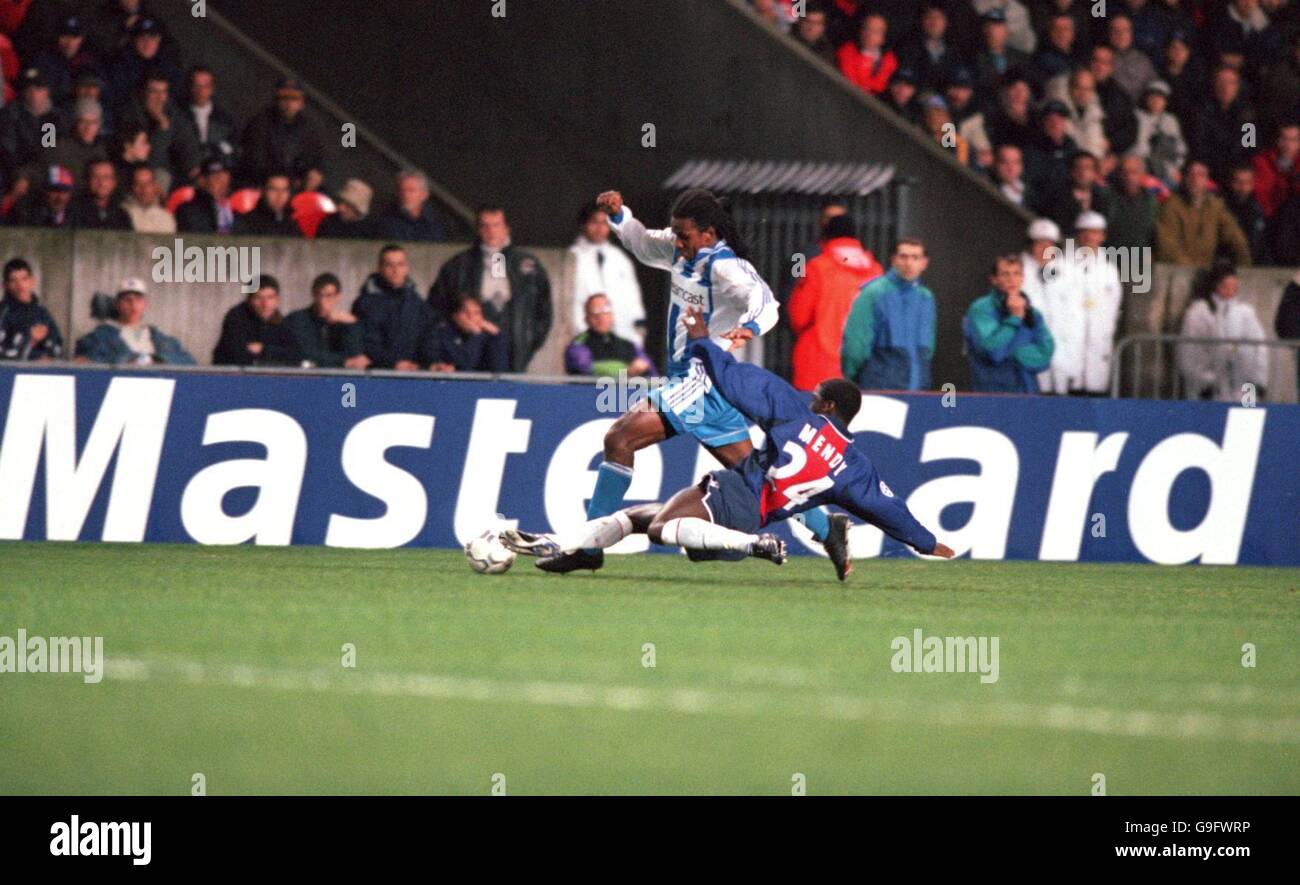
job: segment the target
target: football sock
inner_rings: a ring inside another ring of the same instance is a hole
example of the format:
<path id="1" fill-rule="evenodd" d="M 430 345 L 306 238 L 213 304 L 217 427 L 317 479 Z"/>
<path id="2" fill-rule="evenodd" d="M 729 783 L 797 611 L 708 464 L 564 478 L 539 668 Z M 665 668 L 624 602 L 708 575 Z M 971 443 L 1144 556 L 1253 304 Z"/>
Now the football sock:
<path id="1" fill-rule="evenodd" d="M 800 522 L 811 531 L 815 539 L 820 542 L 824 541 L 830 534 L 830 525 L 828 513 L 824 507 L 820 507 L 811 510 L 805 511 L 792 517 L 796 521 Z"/>
<path id="2" fill-rule="evenodd" d="M 599 467 L 596 481 L 587 510 L 588 521 L 613 514 L 621 508 L 632 479 L 632 468 L 627 466 L 605 461 Z"/>
<path id="3" fill-rule="evenodd" d="M 581 549 L 603 549 L 616 544 L 632 532 L 633 525 L 626 512 L 620 511 L 610 515 L 594 519 L 571 531 L 559 533 L 556 537 L 556 541 L 564 552 L 571 552 Z"/>
<path id="4" fill-rule="evenodd" d="M 703 518 L 674 518 L 665 523 L 662 530 L 662 544 L 670 546 L 681 546 L 689 549 L 706 550 L 725 550 L 749 553 L 757 536 L 720 526 Z"/>

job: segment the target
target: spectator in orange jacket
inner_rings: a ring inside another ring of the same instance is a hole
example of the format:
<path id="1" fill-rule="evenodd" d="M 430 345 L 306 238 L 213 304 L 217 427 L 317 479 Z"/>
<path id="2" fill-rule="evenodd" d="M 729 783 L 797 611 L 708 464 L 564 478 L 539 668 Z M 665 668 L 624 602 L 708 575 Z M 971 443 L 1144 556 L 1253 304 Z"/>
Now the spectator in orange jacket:
<path id="1" fill-rule="evenodd" d="M 856 237 L 853 220 L 847 215 L 839 215 L 829 219 L 825 225 L 820 254 L 808 262 L 805 275 L 795 288 L 785 311 L 796 338 L 792 355 L 794 387 L 812 391 L 822 380 L 840 377 L 842 335 L 847 317 L 862 285 L 883 274 L 883 267 Z"/>
<path id="2" fill-rule="evenodd" d="M 871 13 L 864 18 L 857 43 L 847 42 L 838 49 L 839 68 L 846 78 L 862 89 L 874 95 L 878 95 L 884 92 L 898 64 L 895 54 L 885 47 L 888 24 L 886 18 L 878 13 Z"/>

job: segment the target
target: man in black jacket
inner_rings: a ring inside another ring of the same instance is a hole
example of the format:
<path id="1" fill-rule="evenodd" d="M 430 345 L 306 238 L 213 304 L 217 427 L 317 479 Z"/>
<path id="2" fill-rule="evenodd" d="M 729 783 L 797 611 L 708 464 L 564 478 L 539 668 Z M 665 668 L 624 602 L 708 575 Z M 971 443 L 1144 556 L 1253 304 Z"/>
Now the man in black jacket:
<path id="1" fill-rule="evenodd" d="M 1104 113 L 1103 129 L 1109 144 L 1109 150 L 1119 156 L 1127 153 L 1137 140 L 1137 119 L 1133 101 L 1113 77 L 1116 65 L 1114 50 L 1104 44 L 1093 47 L 1088 68 L 1094 77 L 1096 92 Z"/>
<path id="2" fill-rule="evenodd" d="M 479 296 L 486 319 L 501 328 L 509 343 L 511 372 L 524 372 L 533 356 L 543 345 L 552 325 L 553 309 L 549 278 L 535 256 L 512 245 L 508 223 L 503 208 L 490 206 L 478 211 L 478 244 L 454 256 L 444 264 L 429 293 L 429 302 L 440 319 L 449 319 L 461 294 L 470 293 Z"/>
<path id="3" fill-rule="evenodd" d="M 297 341 L 278 310 L 280 287 L 278 282 L 273 276 L 263 275 L 258 282 L 258 289 L 224 316 L 221 335 L 213 355 L 213 363 L 217 365 L 298 365 L 301 361 L 301 353 Z"/>
<path id="4" fill-rule="evenodd" d="M 271 236 L 301 238 L 303 233 L 294 219 L 290 205 L 291 187 L 289 174 L 274 171 L 266 179 L 263 185 L 261 197 L 253 210 L 235 218 L 234 233 L 242 235 Z"/>
<path id="5" fill-rule="evenodd" d="M 131 219 L 116 197 L 117 179 L 114 165 L 107 157 L 91 161 L 87 166 L 84 177 L 86 190 L 74 198 L 69 209 L 72 226 L 79 229 L 132 231 Z"/>
<path id="6" fill-rule="evenodd" d="M 212 157 L 202 167 L 194 197 L 178 207 L 176 211 L 177 227 L 179 231 L 212 234 L 220 233 L 227 234 L 233 232 L 235 216 L 230 198 L 231 174 L 224 159 Z"/>
<path id="7" fill-rule="evenodd" d="M 35 289 L 36 281 L 29 264 L 23 258 L 14 258 L 6 263 L 3 270 L 4 297 L 0 302 L 0 360 L 39 360 L 59 358 L 63 353 L 63 340 L 58 326 L 52 315 L 41 303 Z"/>
<path id="8" fill-rule="evenodd" d="M 363 351 L 372 367 L 414 372 L 428 365 L 432 331 L 436 321 L 433 310 L 424 302 L 409 275 L 409 264 L 404 249 L 391 243 L 381 250 L 378 270 L 367 278 L 351 310 L 361 327 Z"/>
<path id="9" fill-rule="evenodd" d="M 299 179 L 299 190 L 316 190 L 322 185 L 324 170 L 324 142 L 318 130 L 304 115 L 305 97 L 302 84 L 294 78 L 282 78 L 277 85 L 275 102 L 249 121 L 243 133 L 240 151 L 241 182 L 262 182 L 271 171 L 284 170 Z"/>

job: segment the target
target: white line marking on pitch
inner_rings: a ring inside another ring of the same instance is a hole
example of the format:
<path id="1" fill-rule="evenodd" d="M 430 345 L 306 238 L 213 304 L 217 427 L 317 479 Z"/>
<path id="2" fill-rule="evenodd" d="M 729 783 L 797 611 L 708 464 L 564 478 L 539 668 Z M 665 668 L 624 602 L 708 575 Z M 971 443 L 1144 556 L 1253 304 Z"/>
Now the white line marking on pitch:
<path id="1" fill-rule="evenodd" d="M 499 680 L 494 678 L 414 673 L 372 673 L 334 669 L 275 669 L 236 664 L 211 665 L 184 659 L 152 660 L 108 659 L 105 673 L 111 681 L 141 682 L 158 681 L 268 690 L 339 692 L 367 695 L 501 703 L 510 702 L 574 708 L 744 716 L 776 713 L 830 720 L 940 725 L 955 727 L 1034 727 L 1121 737 L 1221 740 L 1234 742 L 1300 744 L 1300 718 L 1266 719 L 1200 712 L 1178 713 L 1000 701 L 983 704 L 932 703 L 873 699 L 837 694 L 811 694 L 803 697 L 749 690 L 730 691 L 614 686 L 564 682 Z"/>

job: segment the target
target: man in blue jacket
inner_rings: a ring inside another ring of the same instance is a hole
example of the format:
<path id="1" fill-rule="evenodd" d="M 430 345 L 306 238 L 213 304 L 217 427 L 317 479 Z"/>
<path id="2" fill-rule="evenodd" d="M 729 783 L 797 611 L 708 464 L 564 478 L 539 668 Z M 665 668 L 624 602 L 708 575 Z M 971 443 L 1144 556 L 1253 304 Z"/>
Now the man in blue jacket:
<path id="1" fill-rule="evenodd" d="M 923 554 L 951 558 L 955 553 L 923 526 L 881 478 L 870 458 L 856 445 L 848 427 L 861 406 L 861 391 L 845 378 L 822 381 L 811 399 L 761 367 L 739 362 L 710 339 L 703 311 L 689 307 L 685 314 L 690 358 L 700 361 L 719 394 L 767 434 L 767 445 L 752 452 L 734 468 L 714 470 L 696 485 L 678 492 L 665 504 L 640 505 L 595 519 L 572 531 L 553 536 L 512 530 L 501 533 L 502 542 L 516 552 L 543 556 L 572 550 L 610 547 L 632 533 L 646 533 L 652 542 L 691 550 L 736 552 L 782 564 L 787 559 L 786 543 L 760 529 L 813 508 L 835 504 Z M 545 557 L 537 565 L 546 570 Z"/>
<path id="2" fill-rule="evenodd" d="M 991 290 L 971 304 L 962 323 L 972 381 L 972 391 L 984 392 L 1038 393 L 1039 389 L 1036 375 L 1050 366 L 1054 345 L 1053 338 L 1041 313 L 1032 307 L 1022 290 L 1023 270 L 1020 256 L 1010 253 L 996 257 L 990 273 Z"/>
<path id="3" fill-rule="evenodd" d="M 433 311 L 420 295 L 409 275 L 409 263 L 405 252 L 399 245 L 389 244 L 381 249 L 378 270 L 367 278 L 351 310 L 361 327 L 363 353 L 369 358 L 371 367 L 404 371 L 418 371 L 428 366 L 428 352 L 436 319 Z"/>
<path id="4" fill-rule="evenodd" d="M 145 284 L 140 279 L 127 279 L 114 299 L 114 317 L 76 341 L 76 356 L 95 362 L 117 365 L 129 363 L 144 365 L 152 364 L 195 365 L 195 360 L 183 347 L 178 340 L 164 334 L 157 327 L 143 323 L 148 302 Z"/>
<path id="5" fill-rule="evenodd" d="M 42 305 L 35 290 L 36 281 L 29 263 L 21 258 L 13 258 L 5 264 L 3 271 L 4 298 L 0 303 L 0 360 L 34 360 L 57 359 L 63 355 L 63 340 L 58 326 L 50 312 Z"/>
<path id="6" fill-rule="evenodd" d="M 934 350 L 936 315 L 934 295 L 920 280 L 929 263 L 924 243 L 919 238 L 903 237 L 895 244 L 890 271 L 862 286 L 846 321 L 841 348 L 841 369 L 845 377 L 858 383 L 860 388 L 874 390 L 922 390 L 931 387 L 930 365 Z"/>

